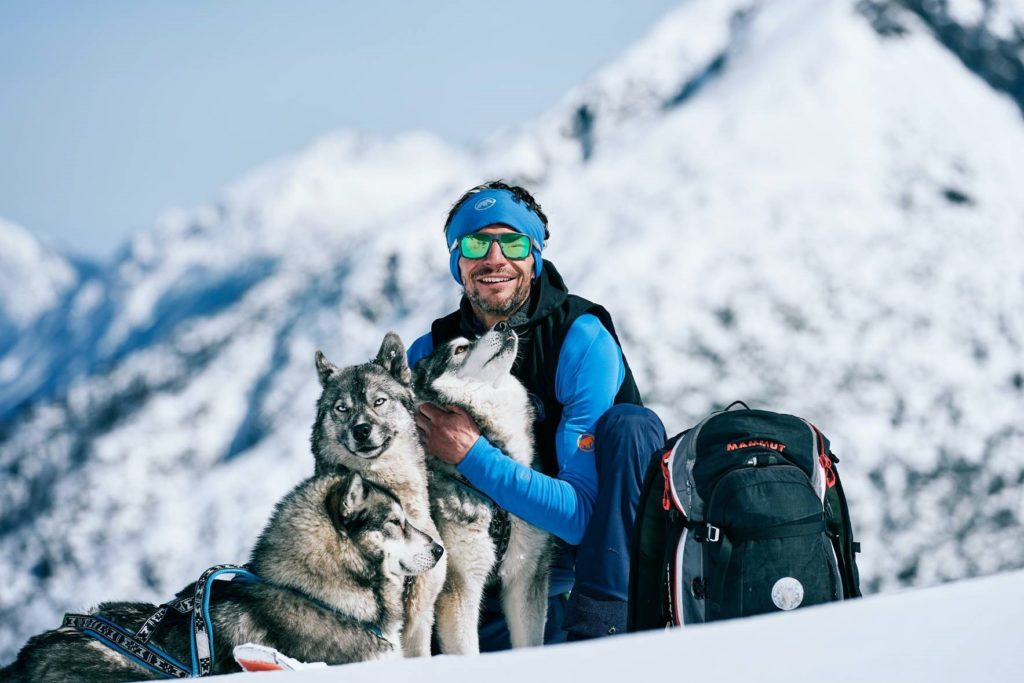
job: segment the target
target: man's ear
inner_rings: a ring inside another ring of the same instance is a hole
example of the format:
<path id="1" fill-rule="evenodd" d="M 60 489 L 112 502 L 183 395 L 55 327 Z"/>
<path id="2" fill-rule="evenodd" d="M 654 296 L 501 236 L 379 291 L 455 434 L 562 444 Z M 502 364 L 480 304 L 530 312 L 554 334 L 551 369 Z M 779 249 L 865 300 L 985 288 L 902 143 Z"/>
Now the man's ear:
<path id="1" fill-rule="evenodd" d="M 327 383 L 333 376 L 339 372 L 338 368 L 328 361 L 322 352 L 317 349 L 315 356 L 315 362 L 321 387 L 326 387 Z"/>
<path id="2" fill-rule="evenodd" d="M 388 332 L 383 340 L 377 356 L 374 362 L 385 369 L 388 373 L 398 381 L 407 386 L 411 384 L 412 376 L 408 363 L 405 348 L 399 336 L 393 332 Z"/>

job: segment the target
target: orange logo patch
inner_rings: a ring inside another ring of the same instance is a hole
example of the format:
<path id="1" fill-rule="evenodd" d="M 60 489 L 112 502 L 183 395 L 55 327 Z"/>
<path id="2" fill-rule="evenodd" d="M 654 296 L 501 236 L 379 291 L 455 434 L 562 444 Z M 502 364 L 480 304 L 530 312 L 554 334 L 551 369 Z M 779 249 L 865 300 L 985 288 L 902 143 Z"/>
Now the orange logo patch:
<path id="1" fill-rule="evenodd" d="M 595 440 L 595 436 L 585 433 L 578 436 L 577 445 L 580 450 L 590 452 L 594 450 Z"/>
<path id="2" fill-rule="evenodd" d="M 749 441 L 727 444 L 726 450 L 730 452 L 741 449 L 756 447 L 764 447 L 781 453 L 785 450 L 786 445 L 778 442 L 760 439 L 754 439 Z"/>

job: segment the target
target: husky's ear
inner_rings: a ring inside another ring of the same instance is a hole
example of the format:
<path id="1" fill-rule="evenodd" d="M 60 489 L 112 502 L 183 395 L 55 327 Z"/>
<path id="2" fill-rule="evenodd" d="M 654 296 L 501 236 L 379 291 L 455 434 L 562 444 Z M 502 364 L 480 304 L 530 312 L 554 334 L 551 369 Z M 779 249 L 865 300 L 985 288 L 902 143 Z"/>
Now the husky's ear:
<path id="1" fill-rule="evenodd" d="M 350 514 L 365 503 L 367 493 L 365 484 L 363 478 L 357 473 L 353 472 L 350 480 L 345 490 L 344 496 L 341 507 L 343 514 Z"/>
<path id="2" fill-rule="evenodd" d="M 399 336 L 393 332 L 387 332 L 374 363 L 382 367 L 398 381 L 403 384 L 410 385 L 412 378 L 406 355 L 405 348 Z"/>
<path id="3" fill-rule="evenodd" d="M 357 473 L 351 472 L 332 487 L 327 496 L 325 502 L 329 517 L 337 530 L 342 533 L 345 527 L 344 518 L 364 504 L 366 497 L 366 486 L 361 476 Z"/>
<path id="4" fill-rule="evenodd" d="M 317 349 L 315 356 L 315 362 L 318 373 L 319 380 L 322 387 L 326 387 L 328 380 L 340 370 L 327 360 L 323 353 Z"/>

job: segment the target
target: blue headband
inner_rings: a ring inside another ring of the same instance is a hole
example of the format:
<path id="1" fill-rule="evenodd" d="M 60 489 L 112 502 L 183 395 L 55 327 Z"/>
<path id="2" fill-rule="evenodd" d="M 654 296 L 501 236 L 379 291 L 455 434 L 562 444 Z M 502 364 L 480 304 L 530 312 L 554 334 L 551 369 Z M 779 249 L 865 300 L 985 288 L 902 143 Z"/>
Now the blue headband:
<path id="1" fill-rule="evenodd" d="M 524 204 L 514 198 L 511 192 L 501 189 L 489 189 L 474 194 L 464 201 L 452 218 L 446 230 L 446 238 L 450 253 L 450 270 L 454 278 L 459 284 L 463 284 L 460 276 L 458 264 L 460 253 L 458 246 L 459 241 L 462 237 L 494 224 L 502 224 L 531 238 L 534 260 L 534 277 L 539 276 L 543 267 L 541 253 L 543 247 L 545 230 L 543 222 L 538 215 Z"/>

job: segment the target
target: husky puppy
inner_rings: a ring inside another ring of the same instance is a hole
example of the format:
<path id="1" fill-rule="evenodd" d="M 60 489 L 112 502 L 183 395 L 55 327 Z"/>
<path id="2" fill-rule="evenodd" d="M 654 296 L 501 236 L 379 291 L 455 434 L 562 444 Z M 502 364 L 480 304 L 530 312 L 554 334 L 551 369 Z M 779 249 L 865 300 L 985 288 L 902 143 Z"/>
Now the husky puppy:
<path id="1" fill-rule="evenodd" d="M 487 580 L 500 582 L 502 602 L 513 647 L 542 646 L 547 607 L 547 594 L 552 544 L 550 535 L 509 514 L 511 528 L 506 553 L 499 559 L 489 529 L 496 508 L 489 500 L 465 486 L 455 467 L 435 458 L 428 459 L 430 492 L 435 520 L 448 553 L 447 579 L 437 603 L 438 636 L 444 653 L 479 653 L 478 625 L 480 604 Z M 416 365 L 414 384 L 417 400 L 443 406 L 459 406 L 472 416 L 489 442 L 522 465 L 533 466 L 532 407 L 525 388 L 510 372 L 518 350 L 518 339 L 514 331 L 500 324 L 474 342 L 462 337 L 440 347 Z"/>
<path id="2" fill-rule="evenodd" d="M 213 674 L 241 671 L 231 656 L 234 646 L 249 642 L 270 646 L 301 660 L 337 664 L 401 656 L 398 637 L 403 615 L 403 593 L 406 577 L 431 569 L 444 551 L 429 535 L 410 524 L 398 500 L 386 490 L 364 480 L 358 473 L 338 473 L 307 479 L 281 501 L 253 549 L 249 568 L 266 583 L 213 581 L 210 608 L 214 645 Z M 62 627 L 31 638 L 10 667 L 0 671 L 1 680 L 19 682 L 96 681 L 129 681 L 164 678 L 77 629 Z M 150 642 L 181 662 L 190 662 L 190 618 L 171 609 Z M 90 613 L 99 614 L 134 633 L 157 609 L 156 605 L 127 602 L 102 603 Z M 192 585 L 179 593 L 180 598 L 192 594 Z"/>
<path id="3" fill-rule="evenodd" d="M 432 518 L 427 488 L 426 457 L 415 427 L 411 377 L 404 346 L 397 334 L 387 333 L 375 359 L 368 363 L 342 368 L 334 367 L 319 350 L 316 355 L 316 364 L 322 388 L 311 438 L 317 473 L 327 472 L 339 466 L 360 472 L 364 477 L 390 490 L 399 498 L 411 523 L 437 539 L 438 533 Z M 406 599 L 406 614 L 402 637 L 403 647 L 406 657 L 429 656 L 434 619 L 434 604 L 444 583 L 447 558 L 443 558 L 432 570 L 412 580 Z"/>

